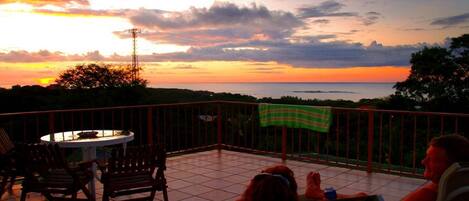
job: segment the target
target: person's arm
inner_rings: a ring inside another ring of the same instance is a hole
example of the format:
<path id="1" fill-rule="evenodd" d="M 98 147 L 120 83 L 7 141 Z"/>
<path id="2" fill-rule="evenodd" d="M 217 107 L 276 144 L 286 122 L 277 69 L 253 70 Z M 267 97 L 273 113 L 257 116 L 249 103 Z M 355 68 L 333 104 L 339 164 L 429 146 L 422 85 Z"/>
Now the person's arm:
<path id="1" fill-rule="evenodd" d="M 435 201 L 437 198 L 437 185 L 433 183 L 430 183 L 410 193 L 405 197 L 401 200 L 404 201 Z"/>

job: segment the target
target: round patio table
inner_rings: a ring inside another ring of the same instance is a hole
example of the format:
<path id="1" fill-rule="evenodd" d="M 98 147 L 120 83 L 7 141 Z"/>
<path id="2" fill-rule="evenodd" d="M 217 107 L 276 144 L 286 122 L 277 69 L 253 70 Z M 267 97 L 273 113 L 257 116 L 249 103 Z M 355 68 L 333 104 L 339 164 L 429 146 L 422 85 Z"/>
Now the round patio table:
<path id="1" fill-rule="evenodd" d="M 126 143 L 134 139 L 134 133 L 130 131 L 114 130 L 81 130 L 79 131 L 72 131 L 60 132 L 52 134 L 45 135 L 40 138 L 42 142 L 50 143 L 54 143 L 58 144 L 62 148 L 81 148 L 83 153 L 83 161 L 87 161 L 96 159 L 96 147 L 100 147 L 118 144 L 122 144 L 125 151 L 126 147 Z M 94 179 L 89 183 L 88 187 L 92 195 L 95 196 L 95 183 Z M 96 175 L 96 164 L 93 164 L 92 167 L 93 175 Z M 96 136 L 88 136 L 92 132 L 97 132 Z M 84 134 L 84 136 L 80 137 L 80 134 Z"/>

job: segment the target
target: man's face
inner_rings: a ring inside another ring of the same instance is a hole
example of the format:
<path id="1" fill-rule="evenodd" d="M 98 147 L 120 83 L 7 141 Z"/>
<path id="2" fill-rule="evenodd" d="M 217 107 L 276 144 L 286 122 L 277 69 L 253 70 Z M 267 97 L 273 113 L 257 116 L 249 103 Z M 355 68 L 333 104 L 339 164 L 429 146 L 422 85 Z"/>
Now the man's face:
<path id="1" fill-rule="evenodd" d="M 426 157 L 422 160 L 422 164 L 425 166 L 424 177 L 429 180 L 433 181 L 434 183 L 438 183 L 440 178 L 446 169 L 450 166 L 448 158 L 446 154 L 446 151 L 442 148 L 431 146 L 427 149 L 426 153 Z"/>

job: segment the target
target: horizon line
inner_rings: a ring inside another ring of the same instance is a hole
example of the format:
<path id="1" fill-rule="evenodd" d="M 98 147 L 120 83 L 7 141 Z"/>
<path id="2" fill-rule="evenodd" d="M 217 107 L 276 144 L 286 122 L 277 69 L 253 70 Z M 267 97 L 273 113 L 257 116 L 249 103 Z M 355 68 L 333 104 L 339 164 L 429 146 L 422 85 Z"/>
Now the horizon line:
<path id="1" fill-rule="evenodd" d="M 164 83 L 148 84 L 148 86 L 162 84 L 222 84 L 220 83 L 227 84 L 394 84 L 398 82 L 377 82 L 371 81 L 369 82 L 168 82 Z"/>

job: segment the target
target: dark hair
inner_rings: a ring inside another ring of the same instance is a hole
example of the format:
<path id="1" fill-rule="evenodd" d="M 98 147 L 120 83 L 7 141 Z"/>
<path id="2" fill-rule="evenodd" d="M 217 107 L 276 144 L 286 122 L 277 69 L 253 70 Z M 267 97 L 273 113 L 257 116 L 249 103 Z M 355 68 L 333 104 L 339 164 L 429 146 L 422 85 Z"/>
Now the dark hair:
<path id="1" fill-rule="evenodd" d="M 262 173 L 257 175 L 253 178 L 245 191 L 242 196 L 238 201 L 298 201 L 297 188 L 297 184 L 294 178 L 293 172 L 287 167 L 282 165 L 278 165 L 266 169 L 262 171 Z"/>
<path id="2" fill-rule="evenodd" d="M 438 137 L 432 139 L 430 143 L 431 146 L 438 147 L 444 149 L 448 158 L 450 163 L 461 162 L 469 162 L 469 140 L 463 136 L 455 134 L 451 134 L 449 135 L 445 135 Z"/>

